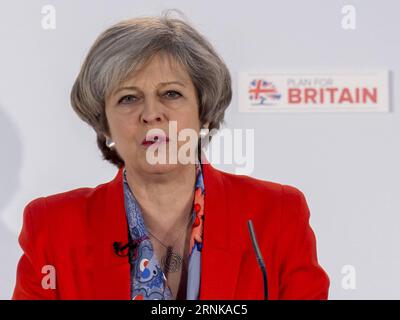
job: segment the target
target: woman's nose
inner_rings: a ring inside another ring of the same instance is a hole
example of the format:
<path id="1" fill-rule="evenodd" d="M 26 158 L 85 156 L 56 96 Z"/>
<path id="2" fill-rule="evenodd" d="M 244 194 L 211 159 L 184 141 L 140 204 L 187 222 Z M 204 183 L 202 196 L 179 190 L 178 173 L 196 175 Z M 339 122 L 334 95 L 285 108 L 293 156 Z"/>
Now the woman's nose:
<path id="1" fill-rule="evenodd" d="M 158 105 L 157 107 L 157 102 L 153 101 L 149 101 L 144 103 L 144 106 L 141 117 L 143 122 L 147 124 L 154 122 L 161 122 L 164 116 L 163 115 L 160 107 Z"/>
<path id="2" fill-rule="evenodd" d="M 144 123 L 149 124 L 153 122 L 161 122 L 161 116 L 155 115 L 145 115 L 147 116 L 143 116 L 142 119 Z"/>

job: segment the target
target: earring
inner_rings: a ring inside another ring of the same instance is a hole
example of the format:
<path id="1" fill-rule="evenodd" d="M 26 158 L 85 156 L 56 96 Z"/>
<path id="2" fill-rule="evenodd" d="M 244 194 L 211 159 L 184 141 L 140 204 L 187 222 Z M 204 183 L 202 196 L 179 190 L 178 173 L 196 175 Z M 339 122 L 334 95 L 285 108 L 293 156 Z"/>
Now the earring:
<path id="1" fill-rule="evenodd" d="M 205 138 L 207 135 L 209 131 L 209 129 L 204 127 L 202 127 L 199 134 L 201 139 Z"/>
<path id="2" fill-rule="evenodd" d="M 115 142 L 114 141 L 113 142 L 111 138 L 107 137 L 106 140 L 106 146 L 111 149 L 112 148 L 115 146 Z"/>

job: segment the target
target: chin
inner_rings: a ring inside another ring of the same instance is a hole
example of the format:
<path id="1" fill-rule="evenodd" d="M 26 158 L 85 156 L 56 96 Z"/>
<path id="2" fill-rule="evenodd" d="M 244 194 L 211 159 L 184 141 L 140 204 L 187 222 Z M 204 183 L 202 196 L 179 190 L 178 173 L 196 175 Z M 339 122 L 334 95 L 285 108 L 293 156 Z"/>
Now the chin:
<path id="1" fill-rule="evenodd" d="M 159 174 L 166 173 L 170 172 L 182 166 L 178 161 L 175 161 L 175 163 L 170 163 L 168 153 L 167 153 L 165 157 L 166 158 L 157 158 L 153 159 L 153 161 L 147 159 L 145 153 L 141 159 L 141 166 L 143 171 L 147 173 Z M 155 159 L 157 159 L 161 162 L 155 162 Z"/>
<path id="2" fill-rule="evenodd" d="M 161 174 L 170 172 L 178 168 L 179 166 L 179 164 L 150 164 L 146 162 L 144 166 L 143 167 L 143 171 L 154 174 Z"/>

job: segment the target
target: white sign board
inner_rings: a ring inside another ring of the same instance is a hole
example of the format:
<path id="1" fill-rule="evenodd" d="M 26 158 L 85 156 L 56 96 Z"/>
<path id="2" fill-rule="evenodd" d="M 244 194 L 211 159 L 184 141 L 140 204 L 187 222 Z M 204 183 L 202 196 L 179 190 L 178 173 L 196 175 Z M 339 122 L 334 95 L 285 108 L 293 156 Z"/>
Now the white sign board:
<path id="1" fill-rule="evenodd" d="M 239 73 L 238 90 L 240 112 L 341 112 L 389 112 L 389 74 L 387 70 L 375 71 L 353 72 L 347 71 L 291 73 L 285 72 L 261 73 Z"/>

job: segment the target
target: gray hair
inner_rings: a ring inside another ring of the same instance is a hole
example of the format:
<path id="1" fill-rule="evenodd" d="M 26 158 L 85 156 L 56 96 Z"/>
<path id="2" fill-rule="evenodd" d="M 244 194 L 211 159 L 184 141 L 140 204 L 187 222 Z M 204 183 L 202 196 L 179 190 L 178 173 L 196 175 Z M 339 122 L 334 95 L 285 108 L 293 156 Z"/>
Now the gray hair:
<path id="1" fill-rule="evenodd" d="M 153 56 L 159 53 L 166 53 L 185 67 L 196 89 L 199 103 L 199 114 L 200 124 L 209 123 L 209 129 L 219 129 L 221 124 L 224 124 L 224 114 L 232 98 L 231 79 L 229 72 L 223 60 L 216 52 L 210 43 L 188 23 L 180 19 L 169 17 L 168 13 L 157 17 L 142 17 L 122 21 L 112 26 L 106 30 L 98 37 L 87 55 L 71 91 L 71 104 L 78 116 L 95 130 L 97 135 L 97 143 L 105 159 L 119 167 L 125 164 L 114 148 L 110 149 L 106 145 L 106 135 L 109 135 L 109 129 L 105 113 L 105 99 L 130 76 L 132 72 L 136 71 Z"/>

